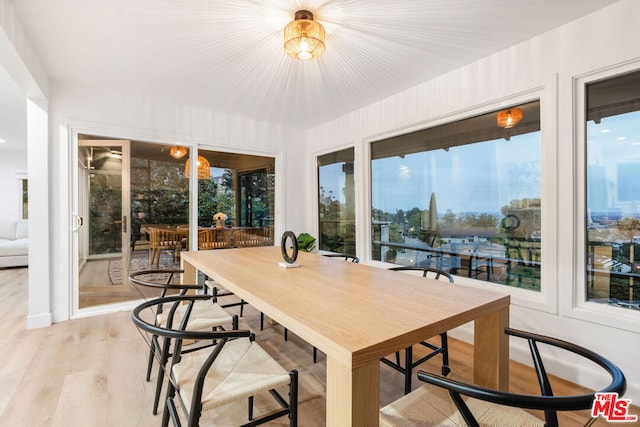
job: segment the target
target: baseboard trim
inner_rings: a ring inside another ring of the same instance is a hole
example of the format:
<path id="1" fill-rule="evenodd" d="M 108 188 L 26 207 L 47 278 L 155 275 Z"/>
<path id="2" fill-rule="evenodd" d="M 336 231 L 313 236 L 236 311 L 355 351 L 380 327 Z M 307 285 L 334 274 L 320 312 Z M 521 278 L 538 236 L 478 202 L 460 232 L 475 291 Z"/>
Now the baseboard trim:
<path id="1" fill-rule="evenodd" d="M 29 329 L 35 329 L 40 328 L 47 327 L 52 325 L 52 315 L 49 311 L 49 313 L 45 313 L 36 315 L 27 315 L 26 328 Z"/>

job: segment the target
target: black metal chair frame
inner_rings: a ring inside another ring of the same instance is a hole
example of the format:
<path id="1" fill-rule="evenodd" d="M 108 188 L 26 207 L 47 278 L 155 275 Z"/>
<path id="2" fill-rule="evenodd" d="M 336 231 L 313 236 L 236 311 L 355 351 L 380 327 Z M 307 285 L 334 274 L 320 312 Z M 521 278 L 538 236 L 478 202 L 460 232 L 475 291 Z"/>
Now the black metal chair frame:
<path id="1" fill-rule="evenodd" d="M 201 291 L 205 293 L 197 299 L 204 300 L 210 300 L 214 304 L 217 298 L 215 288 L 212 295 L 206 295 L 206 287 L 198 285 L 178 284 L 171 284 L 174 275 L 183 273 L 185 270 L 177 269 L 150 269 L 133 272 L 129 275 L 129 280 L 133 285 L 156 289 L 161 291 L 159 298 L 166 298 L 167 291 L 175 290 L 179 292 L 178 296 L 185 296 L 188 291 Z M 151 339 L 149 350 L 148 362 L 146 376 L 146 381 L 150 382 L 154 359 L 157 359 L 159 363 L 153 407 L 153 415 L 157 414 L 164 378 L 163 372 L 167 362 L 171 356 L 170 345 L 170 340 L 163 340 L 162 344 L 160 343 L 159 336 L 154 334 Z M 138 277 L 150 274 L 164 274 L 168 275 L 165 283 L 158 283 L 145 280 Z M 238 329 L 238 317 L 234 315 L 232 318 L 232 329 Z M 157 308 L 157 314 L 162 314 L 164 307 L 160 303 Z M 194 347 L 193 349 L 184 352 L 193 351 L 201 347 Z M 220 330 L 225 330 L 221 326 Z"/>
<path id="2" fill-rule="evenodd" d="M 322 256 L 333 258 L 344 258 L 345 261 L 350 261 L 354 263 L 359 263 L 360 259 L 356 256 L 344 254 L 336 253 L 328 253 L 326 254 L 322 254 Z"/>
<path id="3" fill-rule="evenodd" d="M 626 389 L 626 380 L 621 370 L 606 358 L 590 350 L 572 343 L 550 337 L 505 327 L 505 333 L 510 336 L 527 339 L 541 391 L 541 395 L 526 395 L 499 391 L 461 382 L 438 376 L 422 371 L 417 374 L 419 380 L 447 389 L 453 401 L 467 424 L 472 427 L 480 426 L 461 396 L 462 395 L 497 404 L 527 409 L 544 411 L 546 426 L 551 427 L 558 427 L 557 411 L 583 410 L 592 408 L 596 393 L 617 392 L 621 397 Z M 542 343 L 577 354 L 595 363 L 606 370 L 611 377 L 611 382 L 603 389 L 585 394 L 569 396 L 554 396 L 551 385 L 538 348 L 537 343 Z"/>
<path id="4" fill-rule="evenodd" d="M 197 375 L 191 400 L 191 405 L 188 409 L 178 393 L 178 400 L 184 413 L 188 415 L 188 427 L 198 427 L 202 408 L 201 400 L 206 376 L 213 363 L 229 340 L 240 338 L 248 338 L 253 341 L 255 337 L 249 330 L 191 331 L 185 331 L 195 300 L 207 299 L 207 296 L 179 295 L 147 301 L 140 304 L 132 311 L 132 320 L 139 329 L 155 336 L 161 336 L 165 338 L 165 344 L 174 339 L 174 349 L 172 355 L 172 365 L 178 363 L 185 352 L 183 348 L 183 341 L 211 341 L 214 347 Z M 295 369 L 289 372 L 291 380 L 289 390 L 289 402 L 275 390 L 268 390 L 282 409 L 264 415 L 258 418 L 253 418 L 253 396 L 249 398 L 248 422 L 243 427 L 260 425 L 283 416 L 288 415 L 290 422 L 290 426 L 297 426 L 298 384 L 298 373 Z M 167 427 L 170 417 L 175 427 L 181 425 L 176 404 L 176 392 L 178 388 L 171 369 L 165 369 L 167 364 L 161 365 L 163 375 L 167 376 L 169 380 L 166 403 L 162 419 L 162 426 Z M 142 318 L 141 313 L 155 306 L 161 307 L 165 304 L 171 304 L 166 327 L 162 327 L 148 322 Z M 189 304 L 177 328 L 173 326 L 176 309 L 181 302 Z M 201 347 L 196 350 L 205 349 Z"/>
<path id="5" fill-rule="evenodd" d="M 240 317 L 243 317 L 244 307 L 247 303 L 244 299 L 240 299 L 240 301 L 230 303 L 220 304 L 221 307 L 226 308 L 235 307 L 240 306 Z M 219 292 L 218 290 L 216 294 L 218 298 L 221 298 L 229 296 L 235 296 L 235 294 L 225 289 L 226 292 Z M 205 279 L 204 293 L 207 293 L 209 288 L 206 284 L 206 280 L 207 281 L 215 282 L 215 280 L 209 277 Z"/>
<path id="6" fill-rule="evenodd" d="M 443 376 L 448 375 L 451 370 L 449 366 L 448 349 L 448 341 L 447 332 L 440 334 L 441 344 L 439 347 L 426 341 L 422 341 L 418 344 L 433 350 L 419 360 L 413 361 L 413 348 L 412 346 L 405 349 L 405 356 L 404 367 L 400 361 L 400 352 L 395 352 L 396 359 L 395 363 L 387 358 L 382 358 L 380 361 L 401 373 L 405 376 L 405 394 L 411 393 L 412 383 L 412 375 L 413 369 L 430 359 L 440 354 L 443 356 L 443 363 L 441 371 Z M 442 276 L 447 278 L 450 283 L 454 283 L 453 277 L 450 273 L 437 269 L 429 267 L 400 266 L 388 269 L 394 271 L 419 271 L 423 272 L 423 277 L 426 278 L 428 273 L 434 274 L 437 281 Z"/>

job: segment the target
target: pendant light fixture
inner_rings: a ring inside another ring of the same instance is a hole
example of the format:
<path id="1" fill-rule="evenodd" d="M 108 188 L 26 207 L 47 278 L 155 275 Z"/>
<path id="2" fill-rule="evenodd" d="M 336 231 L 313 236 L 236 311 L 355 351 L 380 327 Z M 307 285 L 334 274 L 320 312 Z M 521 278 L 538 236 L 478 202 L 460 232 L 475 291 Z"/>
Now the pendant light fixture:
<path id="1" fill-rule="evenodd" d="M 197 156 L 197 171 L 198 179 L 210 179 L 210 163 L 206 158 L 202 156 Z M 188 178 L 190 177 L 190 159 L 187 159 L 185 165 L 185 177 Z"/>
<path id="2" fill-rule="evenodd" d="M 285 26 L 284 31 L 284 48 L 286 53 L 295 58 L 306 61 L 319 56 L 323 54 L 325 50 L 325 31 L 322 25 L 313 20 L 313 15 L 310 11 L 304 10 L 298 10 L 295 14 L 294 20 Z"/>
<path id="3" fill-rule="evenodd" d="M 172 146 L 170 150 L 170 155 L 175 158 L 179 159 L 183 157 L 188 153 L 188 149 L 186 147 L 180 146 Z"/>
<path id="4" fill-rule="evenodd" d="M 522 109 L 515 107 L 509 109 L 503 110 L 498 112 L 496 117 L 497 125 L 504 128 L 508 129 L 513 127 L 517 124 L 522 120 L 523 116 Z"/>

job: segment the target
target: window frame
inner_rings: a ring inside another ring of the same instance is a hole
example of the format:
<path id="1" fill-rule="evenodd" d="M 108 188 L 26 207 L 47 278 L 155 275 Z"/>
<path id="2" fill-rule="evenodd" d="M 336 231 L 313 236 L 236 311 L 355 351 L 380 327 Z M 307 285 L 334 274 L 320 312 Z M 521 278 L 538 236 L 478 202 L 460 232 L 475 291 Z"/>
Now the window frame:
<path id="1" fill-rule="evenodd" d="M 320 251 L 325 252 L 330 252 L 325 249 L 321 249 L 322 243 L 322 236 L 320 212 L 320 168 L 323 166 L 328 166 L 329 164 L 318 166 L 319 158 L 351 150 L 353 155 L 352 161 L 353 169 L 352 173 L 354 184 L 353 192 L 354 210 L 354 214 L 353 218 L 354 224 L 354 239 L 353 243 L 354 247 L 354 253 L 349 253 L 345 252 L 345 254 L 356 256 L 358 252 L 357 225 L 357 207 L 356 176 L 357 172 L 356 165 L 356 152 L 354 146 L 349 146 L 345 148 L 333 150 L 327 153 L 314 155 L 316 163 L 315 168 L 316 190 L 316 201 L 315 206 L 317 214 L 317 225 L 316 230 L 317 246 Z M 337 164 L 342 162 L 329 163 L 332 164 Z"/>
<path id="2" fill-rule="evenodd" d="M 572 185 L 574 189 L 573 207 L 574 211 L 572 232 L 575 237 L 572 252 L 572 279 L 571 294 L 562 299 L 561 313 L 573 318 L 631 331 L 640 331 L 640 312 L 620 307 L 588 301 L 585 284 L 587 280 L 586 267 L 586 194 L 587 190 L 586 107 L 586 85 L 598 81 L 610 79 L 622 74 L 640 70 L 640 61 L 632 61 L 627 63 L 615 65 L 577 75 L 572 78 L 572 98 L 574 107 L 572 131 L 573 135 L 574 169 Z"/>
<path id="3" fill-rule="evenodd" d="M 312 208 L 309 212 L 313 212 L 310 229 L 314 231 L 309 233 L 319 241 L 320 221 L 319 202 L 318 204 L 320 187 L 318 164 L 318 158 L 330 154 L 350 149 L 354 150 L 354 158 L 353 162 L 354 166 L 355 224 L 355 236 L 356 256 L 361 259 L 364 248 L 362 244 L 361 220 L 362 216 L 360 212 L 360 202 L 361 192 L 358 186 L 361 170 L 358 166 L 359 162 L 359 151 L 357 145 L 352 142 L 351 143 L 343 144 L 313 152 L 310 159 L 313 163 L 311 170 L 314 189 L 313 193 L 313 197 L 310 201 Z"/>
<path id="4" fill-rule="evenodd" d="M 553 314 L 558 313 L 557 244 L 558 215 L 557 210 L 557 148 L 558 144 L 556 115 L 557 109 L 557 78 L 555 74 L 534 83 L 530 86 L 517 91 L 512 95 L 443 114 L 439 116 L 395 130 L 365 137 L 367 163 L 365 181 L 368 187 L 365 204 L 367 208 L 364 233 L 366 241 L 361 246 L 366 252 L 366 263 L 386 269 L 395 265 L 371 260 L 372 238 L 371 232 L 372 224 L 371 212 L 372 200 L 371 143 L 377 141 L 457 121 L 535 100 L 540 100 L 541 167 L 541 223 L 542 237 L 541 250 L 543 262 L 541 266 L 541 292 L 524 290 L 513 287 L 494 284 L 466 277 L 456 276 L 456 282 L 478 288 L 511 295 L 511 304 L 526 307 Z"/>

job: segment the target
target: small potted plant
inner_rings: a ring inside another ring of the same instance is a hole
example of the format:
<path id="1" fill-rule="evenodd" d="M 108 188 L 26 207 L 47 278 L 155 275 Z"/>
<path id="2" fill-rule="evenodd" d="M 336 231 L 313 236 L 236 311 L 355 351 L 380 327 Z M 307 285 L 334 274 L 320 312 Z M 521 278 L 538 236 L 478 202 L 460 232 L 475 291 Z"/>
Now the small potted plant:
<path id="1" fill-rule="evenodd" d="M 297 236 L 298 246 L 298 250 L 305 252 L 312 252 L 315 247 L 316 242 L 316 238 L 307 233 L 302 233 Z"/>
<path id="2" fill-rule="evenodd" d="M 225 213 L 219 212 L 213 216 L 213 218 L 216 224 L 216 228 L 222 228 L 224 227 L 224 223 L 228 218 L 228 217 Z"/>

